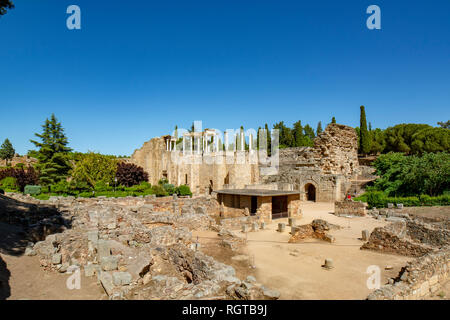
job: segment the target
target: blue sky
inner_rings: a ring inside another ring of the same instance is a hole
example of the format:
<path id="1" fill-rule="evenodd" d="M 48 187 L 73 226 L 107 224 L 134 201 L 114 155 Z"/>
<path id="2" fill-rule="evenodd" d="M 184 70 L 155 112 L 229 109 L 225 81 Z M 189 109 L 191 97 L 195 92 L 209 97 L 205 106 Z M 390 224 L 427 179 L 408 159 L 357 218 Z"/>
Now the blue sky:
<path id="1" fill-rule="evenodd" d="M 175 125 L 188 129 L 194 120 L 203 120 L 203 126 L 222 130 L 241 127 L 254 128 L 283 120 L 289 125 L 298 120 L 316 127 L 318 120 L 327 125 L 333 115 L 341 123 L 353 126 L 359 125 L 359 105 L 365 105 L 368 119 L 374 127 L 384 128 L 400 123 L 427 123 L 433 125 L 450 117 L 450 0 L 416 1 L 389 0 L 301 1 L 194 0 L 186 1 L 27 0 L 14 0 L 16 8 L 0 18 L 0 143 L 8 136 L 19 153 L 23 154 L 33 147 L 29 141 L 53 111 L 65 128 L 72 148 L 78 151 L 95 151 L 110 154 L 130 154 L 150 138 L 172 131 Z M 66 25 L 66 8 L 72 4 L 80 5 L 82 15 L 81 30 L 67 30 Z M 376 3 L 381 9 L 381 30 L 368 30 L 366 26 L 366 7 Z"/>

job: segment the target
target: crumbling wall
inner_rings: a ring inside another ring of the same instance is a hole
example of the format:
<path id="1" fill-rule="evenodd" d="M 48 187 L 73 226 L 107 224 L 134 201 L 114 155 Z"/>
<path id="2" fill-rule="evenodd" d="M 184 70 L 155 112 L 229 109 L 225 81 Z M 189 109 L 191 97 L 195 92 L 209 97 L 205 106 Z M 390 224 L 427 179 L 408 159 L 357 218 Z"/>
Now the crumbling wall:
<path id="1" fill-rule="evenodd" d="M 336 201 L 335 204 L 335 209 L 334 214 L 338 216 L 343 215 L 364 216 L 366 216 L 367 212 L 367 205 L 366 203 L 351 201 L 345 200 L 343 201 Z"/>
<path id="2" fill-rule="evenodd" d="M 345 125 L 335 124 L 330 124 L 314 141 L 314 147 L 305 147 L 281 149 L 279 153 L 279 172 L 275 175 L 261 176 L 263 183 L 292 184 L 294 190 L 297 190 L 303 194 L 302 200 L 308 200 L 306 194 L 308 185 L 313 185 L 315 189 L 315 201 L 322 202 L 330 202 L 343 200 L 351 188 L 352 184 L 351 179 L 356 177 L 360 173 L 357 152 L 357 137 L 354 129 Z"/>
<path id="3" fill-rule="evenodd" d="M 422 299 L 437 293 L 443 284 L 447 282 L 450 268 L 450 248 L 448 246 L 436 252 L 432 252 L 420 258 L 408 263 L 400 272 L 397 278 L 392 281 L 392 283 L 385 285 L 371 293 L 367 298 L 370 300 L 399 300 Z"/>

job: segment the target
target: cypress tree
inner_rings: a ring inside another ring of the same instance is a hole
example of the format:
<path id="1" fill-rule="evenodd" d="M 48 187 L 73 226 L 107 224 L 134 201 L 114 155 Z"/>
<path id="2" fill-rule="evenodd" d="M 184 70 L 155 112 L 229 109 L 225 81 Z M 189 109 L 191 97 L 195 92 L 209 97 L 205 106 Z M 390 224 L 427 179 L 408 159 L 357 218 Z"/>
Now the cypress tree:
<path id="1" fill-rule="evenodd" d="M 71 167 L 69 160 L 69 153 L 71 149 L 67 147 L 68 141 L 60 122 L 58 122 L 54 114 L 52 114 L 51 119 L 47 119 L 42 127 L 43 129 L 42 134 L 34 133 L 41 141 L 30 140 L 38 149 L 37 157 L 38 161 L 37 167 L 40 172 L 40 180 L 42 184 L 47 185 L 55 184 L 62 180 L 67 178 Z"/>
<path id="2" fill-rule="evenodd" d="M 331 123 L 336 124 L 336 120 L 335 117 L 332 117 L 332 119 Z"/>
<path id="3" fill-rule="evenodd" d="M 367 124 L 365 111 L 365 107 L 361 105 L 360 110 L 360 131 L 359 148 L 359 152 L 362 154 L 368 154 L 370 151 L 370 136 L 367 128 Z"/>
<path id="4" fill-rule="evenodd" d="M 266 122 L 265 127 L 267 142 L 267 155 L 271 155 L 271 132 L 269 130 L 268 125 Z"/>

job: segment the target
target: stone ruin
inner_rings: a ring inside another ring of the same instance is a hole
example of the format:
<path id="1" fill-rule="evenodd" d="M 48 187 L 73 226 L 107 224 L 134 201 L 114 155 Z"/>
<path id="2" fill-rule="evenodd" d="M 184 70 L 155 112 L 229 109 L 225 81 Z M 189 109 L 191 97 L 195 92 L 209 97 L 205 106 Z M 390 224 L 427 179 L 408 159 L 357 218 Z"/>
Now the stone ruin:
<path id="1" fill-rule="evenodd" d="M 280 150 L 280 155 L 279 174 L 271 176 L 262 176 L 262 182 L 269 184 L 274 183 L 291 185 L 294 190 L 298 190 L 302 195 L 301 200 L 305 200 L 325 202 L 331 202 L 344 200 L 352 186 L 352 179 L 356 179 L 360 173 L 357 150 L 358 150 L 357 137 L 355 130 L 348 126 L 337 124 L 329 124 L 325 130 L 314 141 L 314 147 L 290 148 Z"/>
<path id="2" fill-rule="evenodd" d="M 350 191 L 355 189 L 361 171 L 358 161 L 358 153 L 357 136 L 355 130 L 348 126 L 337 124 L 329 124 L 325 130 L 315 138 L 313 147 L 290 148 L 279 150 L 279 171 L 274 173 L 268 168 L 267 154 L 261 154 L 254 149 L 248 151 L 242 150 L 230 151 L 237 160 L 231 164 L 227 162 L 224 153 L 219 150 L 217 142 L 217 133 L 213 130 L 208 129 L 203 132 L 191 133 L 184 137 L 183 144 L 186 148 L 182 150 L 176 143 L 177 138 L 169 136 L 165 136 L 154 138 L 147 142 L 139 149 L 134 152 L 130 161 L 142 167 L 149 175 L 150 183 L 155 184 L 163 178 L 176 185 L 187 184 L 195 195 L 203 194 L 223 189 L 241 189 L 255 185 L 257 189 L 266 189 L 298 191 L 302 195 L 301 200 L 328 202 L 343 200 Z M 236 161 L 240 158 L 245 161 Z"/>
<path id="3" fill-rule="evenodd" d="M 314 219 L 311 224 L 304 225 L 298 226 L 292 226 L 291 231 L 292 236 L 289 240 L 289 243 L 298 243 L 303 241 L 307 239 L 318 239 L 332 243 L 335 242 L 334 237 L 327 232 L 334 229 L 339 229 L 340 227 L 336 225 L 331 224 L 324 220 L 320 219 Z"/>
<path id="4" fill-rule="evenodd" d="M 8 203 L 6 214 L 1 216 L 6 222 L 24 226 L 24 232 L 28 235 L 24 247 L 25 255 L 32 256 L 37 255 L 42 267 L 51 272 L 65 273 L 78 269 L 88 277 L 95 277 L 109 299 L 277 299 L 279 295 L 278 291 L 269 290 L 260 284 L 252 277 L 242 280 L 237 278 L 234 268 L 220 262 L 198 250 L 191 231 L 198 230 L 216 230 L 223 239 L 233 243 L 234 233 L 218 225 L 208 214 L 211 204 L 209 198 L 181 199 L 157 199 L 153 197 L 125 198 L 96 198 L 88 199 L 68 197 L 54 197 L 48 201 L 39 201 L 30 197 L 16 194 L 16 200 L 1 195 L 0 204 Z"/>
<path id="5" fill-rule="evenodd" d="M 448 219 L 436 218 L 411 217 L 406 213 L 393 209 L 372 209 L 368 213 L 377 219 L 383 218 L 392 223 L 384 227 L 375 228 L 370 235 L 368 241 L 363 244 L 361 249 L 408 256 L 416 259 L 411 261 L 402 269 L 397 277 L 389 280 L 389 283 L 374 291 L 368 296 L 368 300 L 396 300 L 423 299 L 437 293 L 443 284 L 447 282 L 450 268 L 450 235 Z"/>

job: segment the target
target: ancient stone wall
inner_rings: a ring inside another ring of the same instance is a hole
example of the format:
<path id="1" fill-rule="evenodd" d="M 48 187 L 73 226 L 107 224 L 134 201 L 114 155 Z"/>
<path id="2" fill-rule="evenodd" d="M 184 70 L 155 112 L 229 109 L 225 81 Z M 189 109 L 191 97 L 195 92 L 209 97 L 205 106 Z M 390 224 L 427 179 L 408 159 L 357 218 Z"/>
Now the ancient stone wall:
<path id="1" fill-rule="evenodd" d="M 331 202 L 343 200 L 351 189 L 352 185 L 352 180 L 360 174 L 357 151 L 357 137 L 354 129 L 350 127 L 338 124 L 331 124 L 314 140 L 314 147 L 308 147 L 281 149 L 279 153 L 280 161 L 278 174 L 262 176 L 261 178 L 264 183 L 269 183 L 288 184 L 292 185 L 294 190 L 298 190 L 302 195 L 302 201 L 311 200 L 321 202 Z M 314 197 L 309 197 L 310 189 L 312 185 L 314 192 Z"/>
<path id="2" fill-rule="evenodd" d="M 450 248 L 448 246 L 436 252 L 432 252 L 420 258 L 408 263 L 401 271 L 396 279 L 390 283 L 371 293 L 368 297 L 369 300 L 399 300 L 422 299 L 437 293 L 443 284 L 447 282 L 450 268 Z"/>
<path id="3" fill-rule="evenodd" d="M 335 209 L 334 214 L 338 216 L 343 215 L 365 216 L 367 213 L 367 204 L 362 202 L 358 202 L 345 200 L 343 201 L 336 201 L 335 204 Z"/>
<path id="4" fill-rule="evenodd" d="M 227 186 L 234 188 L 243 188 L 247 185 L 255 184 L 259 182 L 259 171 L 255 152 L 238 151 L 233 153 L 233 161 L 229 162 L 229 159 L 222 152 L 198 153 L 195 151 L 191 154 L 187 151 L 185 155 L 181 150 L 177 150 L 167 151 L 163 137 L 158 137 L 144 143 L 143 147 L 135 151 L 131 158 L 132 162 L 142 167 L 149 175 L 149 183 L 156 184 L 161 178 L 167 178 L 169 182 L 175 185 L 185 184 L 189 186 L 192 192 L 197 195 L 210 193 L 213 190 L 217 190 L 222 189 Z"/>

